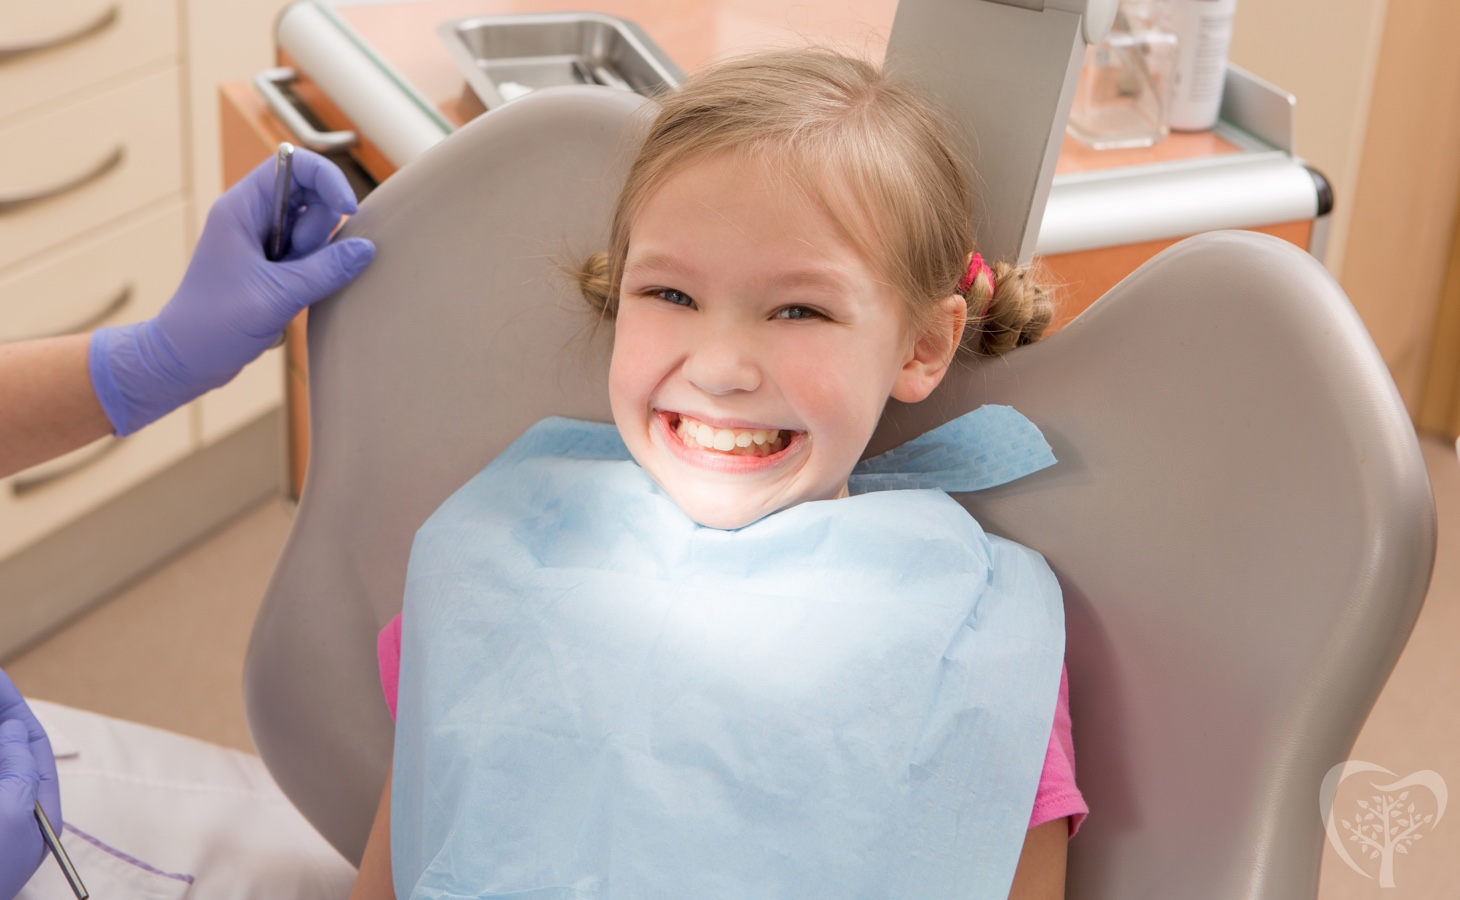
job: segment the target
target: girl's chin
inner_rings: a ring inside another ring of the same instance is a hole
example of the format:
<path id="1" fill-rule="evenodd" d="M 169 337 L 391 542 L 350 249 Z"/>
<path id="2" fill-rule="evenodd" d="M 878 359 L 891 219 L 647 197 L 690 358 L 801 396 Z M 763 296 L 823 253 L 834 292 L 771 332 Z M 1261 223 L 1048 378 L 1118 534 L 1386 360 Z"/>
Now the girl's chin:
<path id="1" fill-rule="evenodd" d="M 776 511 L 779 508 L 752 507 L 744 503 L 728 502 L 713 502 L 701 499 L 675 497 L 671 493 L 671 497 L 688 518 L 702 526 L 723 530 L 733 530 L 747 526 Z"/>
<path id="2" fill-rule="evenodd" d="M 848 496 L 844 478 L 836 489 L 815 492 L 818 496 L 803 496 L 807 463 L 812 448 L 805 432 L 795 432 L 785 449 L 770 457 L 742 456 L 685 446 L 673 431 L 665 427 L 662 418 L 656 418 L 648 439 L 647 458 L 638 460 L 687 517 L 702 526 L 724 530 L 740 529 L 780 510 L 809 500 L 832 499 Z"/>
<path id="3" fill-rule="evenodd" d="M 655 479 L 686 516 L 702 526 L 725 530 L 734 530 L 754 523 L 772 514 L 805 503 L 849 497 L 847 486 L 843 484 L 839 490 L 814 497 L 798 496 L 787 498 L 784 492 L 752 492 L 746 485 L 720 480 L 710 483 L 668 483 Z"/>

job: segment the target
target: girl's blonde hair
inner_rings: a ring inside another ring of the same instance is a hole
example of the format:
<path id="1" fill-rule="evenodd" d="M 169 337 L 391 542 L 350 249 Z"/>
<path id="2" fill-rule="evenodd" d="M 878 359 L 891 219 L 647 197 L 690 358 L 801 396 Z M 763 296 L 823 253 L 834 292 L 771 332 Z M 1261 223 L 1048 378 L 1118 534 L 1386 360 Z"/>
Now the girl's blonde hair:
<path id="1" fill-rule="evenodd" d="M 683 88 L 657 97 L 657 114 L 630 169 L 614 213 L 608 251 L 594 254 L 573 272 L 586 299 L 606 317 L 615 316 L 631 226 L 647 199 L 670 177 L 692 163 L 727 150 L 762 157 L 797 179 L 906 301 L 912 327 L 920 334 L 938 327 L 939 301 L 958 292 L 966 298 L 969 316 L 961 347 L 979 355 L 996 355 L 1039 339 L 1053 315 L 1053 300 L 1032 280 L 1027 269 L 993 262 L 994 286 L 981 274 L 965 292 L 957 291 L 974 248 L 972 188 L 946 120 L 916 93 L 892 81 L 868 62 L 823 49 L 765 52 L 721 63 L 693 77 Z"/>

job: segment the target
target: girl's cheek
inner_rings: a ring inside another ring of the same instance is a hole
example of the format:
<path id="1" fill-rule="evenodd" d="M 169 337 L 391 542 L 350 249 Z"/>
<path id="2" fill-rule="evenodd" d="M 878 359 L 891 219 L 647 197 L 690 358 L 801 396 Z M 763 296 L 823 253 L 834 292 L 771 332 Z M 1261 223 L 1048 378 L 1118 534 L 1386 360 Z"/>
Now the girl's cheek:
<path id="1" fill-rule="evenodd" d="M 654 315 L 646 315 L 641 311 L 623 311 L 615 323 L 610 368 L 609 394 L 613 400 L 641 399 L 627 396 L 639 391 L 641 382 L 655 383 L 659 380 L 655 371 L 656 356 L 663 356 L 672 338 L 666 329 L 656 324 Z"/>
<path id="2" fill-rule="evenodd" d="M 785 382 L 783 389 L 800 397 L 808 412 L 813 410 L 828 412 L 851 405 L 861 405 L 869 401 L 870 386 L 863 376 L 866 367 L 857 348 L 832 340 L 802 340 L 790 346 L 777 347 L 772 358 L 780 374 L 778 380 Z M 880 397 L 870 402 L 880 403 L 886 397 Z"/>

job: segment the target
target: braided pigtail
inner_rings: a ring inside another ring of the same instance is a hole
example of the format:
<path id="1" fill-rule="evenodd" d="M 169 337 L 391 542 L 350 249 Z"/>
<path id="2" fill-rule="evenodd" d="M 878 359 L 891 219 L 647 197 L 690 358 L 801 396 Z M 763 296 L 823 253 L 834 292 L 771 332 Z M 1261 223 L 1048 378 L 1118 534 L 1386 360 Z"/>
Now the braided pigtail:
<path id="1" fill-rule="evenodd" d="M 616 307 L 611 276 L 611 262 L 608 252 L 600 251 L 589 256 L 578 266 L 568 268 L 568 273 L 577 284 L 582 295 L 592 308 L 607 318 L 613 318 L 616 313 Z"/>
<path id="2" fill-rule="evenodd" d="M 1054 309 L 1053 298 L 1033 278 L 1028 267 L 1020 267 L 1000 262 L 980 271 L 964 293 L 968 306 L 969 317 L 961 345 L 965 351 L 982 356 L 997 356 L 1039 340 L 1052 320 Z"/>

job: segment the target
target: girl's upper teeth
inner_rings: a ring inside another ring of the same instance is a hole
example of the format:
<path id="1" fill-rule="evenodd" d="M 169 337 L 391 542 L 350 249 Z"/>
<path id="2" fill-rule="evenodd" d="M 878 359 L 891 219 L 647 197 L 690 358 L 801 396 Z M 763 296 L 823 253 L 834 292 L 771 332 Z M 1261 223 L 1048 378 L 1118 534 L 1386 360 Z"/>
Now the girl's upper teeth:
<path id="1" fill-rule="evenodd" d="M 682 415 L 677 430 L 702 447 L 727 452 L 737 448 L 759 447 L 769 444 L 777 444 L 781 442 L 781 432 L 777 430 L 764 430 L 717 428 Z"/>

